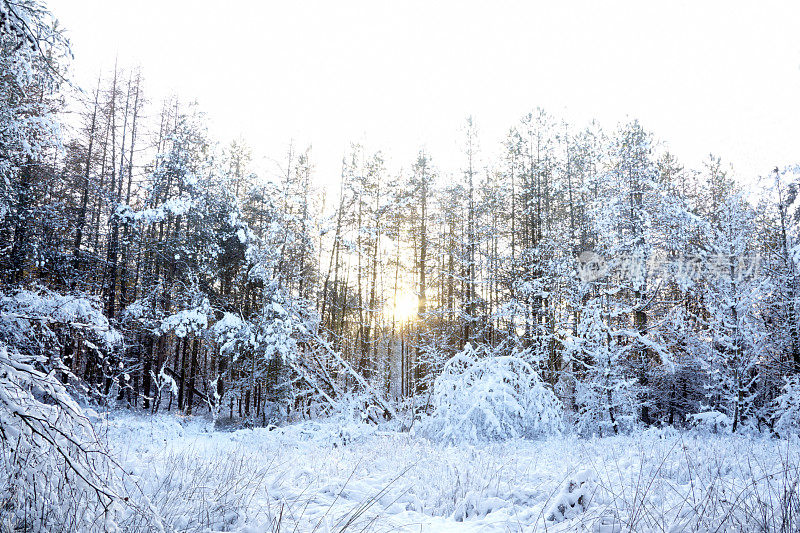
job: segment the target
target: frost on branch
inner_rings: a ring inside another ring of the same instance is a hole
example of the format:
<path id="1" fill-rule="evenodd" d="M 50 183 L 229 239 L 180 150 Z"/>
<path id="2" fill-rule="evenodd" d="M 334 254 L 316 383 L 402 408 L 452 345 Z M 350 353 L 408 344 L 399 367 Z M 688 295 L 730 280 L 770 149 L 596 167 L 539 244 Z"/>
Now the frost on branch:
<path id="1" fill-rule="evenodd" d="M 429 423 L 431 434 L 446 441 L 466 440 L 476 442 L 525 437 L 529 438 L 559 433 L 563 426 L 563 409 L 561 403 L 550 389 L 544 384 L 534 368 L 519 355 L 496 355 L 481 348 L 476 349 L 468 344 L 463 351 L 455 355 L 446 363 L 440 376 L 435 380 L 432 401 L 435 411 Z"/>

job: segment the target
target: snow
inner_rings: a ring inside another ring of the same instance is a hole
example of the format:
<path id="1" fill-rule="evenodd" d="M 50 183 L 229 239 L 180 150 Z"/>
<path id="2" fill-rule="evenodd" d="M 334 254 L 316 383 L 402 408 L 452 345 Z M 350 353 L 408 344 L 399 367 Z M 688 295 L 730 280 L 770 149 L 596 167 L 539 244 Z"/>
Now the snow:
<path id="1" fill-rule="evenodd" d="M 283 427 L 215 431 L 208 419 L 165 415 L 147 416 L 118 412 L 109 416 L 105 435 L 124 466 L 165 519 L 165 525 L 188 531 L 217 530 L 247 532 L 280 529 L 303 531 L 340 531 L 344 526 L 355 531 L 630 531 L 681 531 L 685 529 L 736 530 L 752 528 L 751 514 L 767 509 L 780 513 L 782 488 L 797 478 L 798 442 L 756 436 L 655 430 L 604 438 L 581 438 L 568 434 L 537 440 L 514 439 L 503 442 L 453 445 L 398 431 L 389 425 L 380 427 L 335 419 L 308 421 Z"/>

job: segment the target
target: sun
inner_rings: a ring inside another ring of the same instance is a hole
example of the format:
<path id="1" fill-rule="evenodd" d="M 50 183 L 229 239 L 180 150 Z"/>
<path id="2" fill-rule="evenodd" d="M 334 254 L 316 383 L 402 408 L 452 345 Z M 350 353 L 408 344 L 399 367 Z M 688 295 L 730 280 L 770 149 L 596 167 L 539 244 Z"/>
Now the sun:
<path id="1" fill-rule="evenodd" d="M 398 291 L 396 297 L 389 300 L 387 312 L 393 317 L 395 321 L 402 322 L 409 320 L 417 314 L 419 301 L 418 296 L 411 291 L 407 290 Z"/>

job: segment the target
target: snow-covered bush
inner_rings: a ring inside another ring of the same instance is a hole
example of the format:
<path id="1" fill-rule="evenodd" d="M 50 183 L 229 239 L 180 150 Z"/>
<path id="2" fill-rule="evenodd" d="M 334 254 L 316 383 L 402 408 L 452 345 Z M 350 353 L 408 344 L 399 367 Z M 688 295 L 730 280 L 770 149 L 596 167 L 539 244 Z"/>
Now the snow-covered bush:
<path id="1" fill-rule="evenodd" d="M 800 433 L 800 379 L 797 375 L 790 378 L 786 378 L 781 394 L 775 400 L 773 414 L 775 430 L 781 435 L 796 434 Z"/>
<path id="2" fill-rule="evenodd" d="M 712 410 L 694 414 L 688 416 L 688 420 L 695 428 L 712 433 L 730 432 L 733 424 L 729 416 L 719 411 Z"/>
<path id="3" fill-rule="evenodd" d="M 345 392 L 336 398 L 336 403 L 333 405 L 320 403 L 319 410 L 323 412 L 330 418 L 340 420 L 343 425 L 354 422 L 358 423 L 373 424 L 383 420 L 384 416 L 384 407 L 378 403 L 375 394 L 371 391 L 355 390 Z"/>
<path id="4" fill-rule="evenodd" d="M 559 523 L 577 516 L 586 511 L 597 489 L 595 476 L 593 472 L 587 469 L 577 473 L 570 479 L 564 483 L 561 490 L 550 503 L 548 509 L 545 513 L 545 517 L 547 522 Z"/>
<path id="5" fill-rule="evenodd" d="M 533 367 L 519 355 L 498 355 L 467 345 L 464 350 L 452 357 L 445 365 L 442 372 L 435 381 L 432 394 L 433 416 L 427 422 L 428 432 L 431 436 L 447 441 L 466 440 L 476 442 L 522 437 L 529 438 L 561 432 L 563 425 L 563 408 L 556 396 L 543 382 Z"/>

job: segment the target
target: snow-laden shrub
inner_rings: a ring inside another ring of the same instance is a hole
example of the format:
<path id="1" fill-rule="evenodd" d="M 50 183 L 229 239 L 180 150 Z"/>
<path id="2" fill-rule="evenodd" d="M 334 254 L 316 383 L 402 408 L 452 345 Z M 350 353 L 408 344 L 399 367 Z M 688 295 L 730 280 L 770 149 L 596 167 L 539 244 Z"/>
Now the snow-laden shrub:
<path id="1" fill-rule="evenodd" d="M 563 425 L 563 407 L 555 395 L 543 382 L 533 367 L 518 355 L 495 355 L 491 353 L 482 353 L 467 345 L 463 351 L 455 355 L 445 364 L 442 372 L 435 380 L 432 395 L 433 415 L 427 422 L 428 433 L 432 436 L 447 441 L 464 440 L 478 442 L 522 437 L 531 438 L 561 432 Z"/>
<path id="2" fill-rule="evenodd" d="M 800 378 L 794 376 L 790 378 L 786 378 L 781 394 L 775 399 L 773 412 L 774 426 L 775 430 L 781 435 L 796 434 L 800 433 Z"/>
<path id="3" fill-rule="evenodd" d="M 730 432 L 732 428 L 733 422 L 729 416 L 719 411 L 713 410 L 689 415 L 687 418 L 691 425 L 697 429 L 711 433 L 715 433 Z"/>
<path id="4" fill-rule="evenodd" d="M 342 424 L 346 424 L 355 422 L 373 424 L 384 419 L 384 415 L 383 408 L 376 401 L 375 395 L 369 391 L 349 391 L 343 393 L 335 399 L 335 403 L 333 404 L 321 401 L 314 402 L 314 411 L 328 418 L 340 420 Z"/>
<path id="5" fill-rule="evenodd" d="M 597 481 L 593 471 L 588 469 L 579 472 L 563 484 L 562 488 L 550 503 L 545 515 L 547 522 L 558 523 L 574 518 L 587 510 L 597 488 Z"/>

